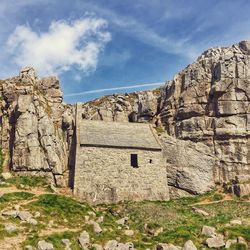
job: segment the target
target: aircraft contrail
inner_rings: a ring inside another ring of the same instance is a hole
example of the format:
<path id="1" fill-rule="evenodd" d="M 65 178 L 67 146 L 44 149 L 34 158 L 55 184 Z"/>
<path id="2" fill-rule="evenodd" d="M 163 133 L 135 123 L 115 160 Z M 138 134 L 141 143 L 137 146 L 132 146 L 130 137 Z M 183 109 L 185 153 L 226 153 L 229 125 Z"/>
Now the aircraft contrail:
<path id="1" fill-rule="evenodd" d="M 136 88 L 151 86 L 159 86 L 165 84 L 165 82 L 159 82 L 155 83 L 142 84 L 132 85 L 118 87 L 110 88 L 99 89 L 86 91 L 74 93 L 66 94 L 65 97 L 69 97 L 85 95 L 87 94 L 98 93 L 110 91 L 120 90 Z"/>

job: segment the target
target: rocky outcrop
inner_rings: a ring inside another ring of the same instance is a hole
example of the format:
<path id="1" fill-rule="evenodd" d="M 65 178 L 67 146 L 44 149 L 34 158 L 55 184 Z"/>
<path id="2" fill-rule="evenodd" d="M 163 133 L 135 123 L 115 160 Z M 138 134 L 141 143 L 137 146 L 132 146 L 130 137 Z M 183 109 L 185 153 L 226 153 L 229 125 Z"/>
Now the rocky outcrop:
<path id="1" fill-rule="evenodd" d="M 160 136 L 163 147 L 163 152 L 167 162 L 168 169 L 167 173 L 168 177 L 168 184 L 170 187 L 170 192 L 172 196 L 178 198 L 178 197 L 187 196 L 188 193 L 195 194 L 200 194 L 204 193 L 213 189 L 215 185 L 214 181 L 213 170 L 214 165 L 215 161 L 212 149 L 206 145 L 200 142 L 196 143 L 189 141 L 185 141 L 174 138 L 165 133 Z M 181 194 L 179 190 L 183 190 Z"/>
<path id="2" fill-rule="evenodd" d="M 1 103 L 1 145 L 4 155 L 5 160 L 4 165 L 4 172 L 9 170 L 21 174 L 30 174 L 46 176 L 54 182 L 58 184 L 65 184 L 63 175 L 66 174 L 68 162 L 68 145 L 65 138 L 67 134 L 63 129 L 63 120 L 65 108 L 62 102 L 62 92 L 59 86 L 59 80 L 55 77 L 46 77 L 39 80 L 33 68 L 28 67 L 21 70 L 20 75 L 16 77 L 1 81 L 0 94 L 2 98 Z"/>
<path id="3" fill-rule="evenodd" d="M 149 122 L 154 123 L 161 135 L 165 130 L 170 137 L 161 136 L 164 147 L 165 156 L 168 163 L 168 178 L 174 194 L 181 196 L 209 191 L 217 183 L 229 182 L 241 174 L 250 179 L 250 99 L 250 42 L 243 41 L 230 47 L 210 49 L 206 51 L 192 64 L 188 66 L 158 90 L 121 95 L 108 96 L 83 105 L 85 110 L 83 116 L 88 119 L 112 120 L 116 121 Z"/>
<path id="4" fill-rule="evenodd" d="M 244 41 L 229 48 L 221 48 L 211 49 L 203 53 L 196 62 L 190 65 L 185 69 L 174 77 L 174 79 L 166 84 L 162 92 L 161 101 L 161 110 L 160 114 L 162 123 L 169 135 L 182 140 L 191 141 L 195 143 L 201 142 L 213 150 L 215 162 L 213 170 L 214 182 L 220 183 L 229 181 L 234 178 L 239 174 L 250 176 L 250 95 L 250 42 Z"/>
<path id="5" fill-rule="evenodd" d="M 187 196 L 191 194 L 203 193 L 212 189 L 216 183 L 225 183 L 243 176 L 247 179 L 247 184 L 250 178 L 250 42 L 244 41 L 231 47 L 208 49 L 194 63 L 189 65 L 159 89 L 118 95 L 106 96 L 87 103 L 81 104 L 81 118 L 108 121 L 131 122 L 149 122 L 154 125 L 160 137 L 168 167 L 168 180 L 173 196 Z M 1 108 L 0 114 L 1 124 L 1 145 L 5 157 L 4 170 L 10 168 L 13 172 L 45 175 L 55 182 L 63 182 L 62 176 L 68 177 L 68 169 L 74 169 L 75 144 L 74 140 L 75 124 L 75 106 L 62 104 L 62 93 L 60 89 L 58 80 L 54 77 L 38 78 L 32 68 L 26 68 L 21 71 L 20 75 L 0 82 Z M 69 175 L 74 175 L 74 171 L 70 171 Z M 244 186 L 239 186 L 242 191 Z"/>
<path id="6" fill-rule="evenodd" d="M 157 89 L 152 91 L 146 91 L 130 93 L 131 94 L 117 95 L 115 94 L 110 96 L 106 96 L 89 102 L 82 105 L 82 117 L 86 119 L 122 122 L 147 122 L 156 123 L 156 117 L 158 110 L 158 104 L 161 90 Z"/>

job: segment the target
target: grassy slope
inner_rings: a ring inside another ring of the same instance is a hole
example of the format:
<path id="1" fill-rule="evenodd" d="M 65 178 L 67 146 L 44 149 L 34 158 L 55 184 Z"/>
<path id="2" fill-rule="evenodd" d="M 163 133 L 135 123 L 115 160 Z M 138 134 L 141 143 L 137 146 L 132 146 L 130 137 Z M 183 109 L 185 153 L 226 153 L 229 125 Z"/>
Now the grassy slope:
<path id="1" fill-rule="evenodd" d="M 97 243 L 104 244 L 107 240 L 116 239 L 121 242 L 133 242 L 137 249 L 144 249 L 148 248 L 153 249 L 158 242 L 167 242 L 182 246 L 190 238 L 200 249 L 206 237 L 201 236 L 201 229 L 203 225 L 208 225 L 215 226 L 218 231 L 226 235 L 226 239 L 241 236 L 250 241 L 250 205 L 249 201 L 243 199 L 219 200 L 223 196 L 213 193 L 196 197 L 164 202 L 126 202 L 110 205 L 100 205 L 92 207 L 85 203 L 81 203 L 71 198 L 66 196 L 49 193 L 38 195 L 34 198 L 32 189 L 28 192 L 12 193 L 6 194 L 0 198 L 0 209 L 9 208 L 14 204 L 19 204 L 24 201 L 20 208 L 28 210 L 34 214 L 38 210 L 41 214 L 38 225 L 34 226 L 27 224 L 20 224 L 19 219 L 9 219 L 9 221 L 23 227 L 19 233 L 27 234 L 27 238 L 23 245 L 31 245 L 36 246 L 38 240 L 45 239 L 54 244 L 55 249 L 64 249 L 60 239 L 66 238 L 70 239 L 72 243 L 72 249 L 80 249 L 77 240 L 81 231 L 85 230 L 89 232 L 93 243 Z M 85 224 L 84 216 L 89 216 L 93 219 L 97 219 L 88 212 L 95 212 L 96 217 L 104 216 L 104 222 L 100 224 L 104 232 L 98 234 L 94 233 L 91 225 Z M 196 213 L 191 209 L 194 204 L 211 214 L 207 217 L 204 217 Z M 0 240 L 4 237 L 15 237 L 16 234 L 7 235 L 4 231 L 3 224 L 7 222 L 0 219 Z M 120 228 L 115 221 L 126 216 L 130 217 L 128 222 Z M 231 219 L 235 219 L 239 218 L 244 222 L 243 225 L 233 226 L 228 225 Z M 148 229 L 157 229 L 163 227 L 162 233 L 157 236 L 153 236 Z M 136 233 L 130 237 L 125 235 L 123 231 L 129 227 Z M 21 183 L 27 186 L 35 184 L 32 180 L 22 179 Z M 46 191 L 46 185 L 41 181 L 39 185 Z M 12 180 L 10 182 L 20 186 L 20 180 L 16 181 Z M 51 227 L 48 226 L 52 219 L 54 223 Z M 239 246 L 230 249 L 245 249 Z"/>

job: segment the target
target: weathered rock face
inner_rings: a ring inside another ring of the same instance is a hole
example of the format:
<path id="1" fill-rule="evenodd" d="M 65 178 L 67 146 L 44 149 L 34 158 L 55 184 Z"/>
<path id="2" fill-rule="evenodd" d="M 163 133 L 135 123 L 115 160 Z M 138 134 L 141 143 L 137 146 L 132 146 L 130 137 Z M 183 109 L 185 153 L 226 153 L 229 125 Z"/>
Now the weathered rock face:
<path id="1" fill-rule="evenodd" d="M 174 80 L 167 83 L 161 97 L 161 112 L 160 114 L 162 122 L 169 135 L 184 140 L 204 143 L 214 151 L 215 160 L 214 171 L 214 182 L 221 182 L 228 181 L 235 178 L 237 174 L 250 175 L 250 72 L 250 42 L 242 42 L 229 48 L 223 48 L 211 49 L 203 53 L 196 62 L 192 64 L 175 76 Z"/>
<path id="2" fill-rule="evenodd" d="M 250 42 L 243 41 L 231 47 L 210 49 L 203 53 L 196 62 L 190 65 L 174 77 L 174 80 L 167 82 L 166 85 L 157 90 L 123 95 L 108 96 L 83 105 L 85 109 L 83 116 L 88 119 L 140 122 L 144 121 L 153 123 L 158 127 L 162 127 L 170 137 L 161 136 L 164 147 L 165 155 L 168 160 L 168 179 L 173 191 L 182 195 L 188 195 L 188 193 L 200 193 L 208 191 L 217 183 L 222 183 L 234 179 L 240 174 L 250 177 L 250 67 Z"/>
<path id="3" fill-rule="evenodd" d="M 192 64 L 187 67 L 159 89 L 120 95 L 106 96 L 82 105 L 82 118 L 97 120 L 127 122 L 150 122 L 156 126 L 160 136 L 168 166 L 168 182 L 174 195 L 180 196 L 207 192 L 217 183 L 227 182 L 240 176 L 244 176 L 248 183 L 250 179 L 250 42 L 243 41 L 231 47 L 210 49 L 205 52 Z M 5 158 L 4 166 L 5 170 L 9 167 L 15 172 L 46 175 L 59 183 L 63 174 L 67 180 L 67 169 L 74 166 L 75 147 L 74 136 L 75 106 L 62 104 L 62 95 L 58 81 L 55 77 L 47 77 L 39 80 L 32 68 L 24 68 L 18 77 L 0 81 L 0 93 L 2 97 L 0 115 L 2 125 L 1 130 L 1 144 Z"/>
<path id="4" fill-rule="evenodd" d="M 56 77 L 49 77 L 38 79 L 33 69 L 28 67 L 22 70 L 18 77 L 11 78 L 1 82 L 1 86 L 0 93 L 2 97 L 1 106 L 1 121 L 2 125 L 1 138 L 1 145 L 5 158 L 4 167 L 5 171 L 9 169 L 15 172 L 29 174 L 43 175 L 58 183 L 63 184 L 63 175 L 67 169 L 68 160 L 67 145 L 65 137 L 66 133 L 62 130 L 64 106 L 62 104 L 62 93 L 59 87 L 59 82 Z"/>
<path id="5" fill-rule="evenodd" d="M 156 122 L 155 118 L 158 110 L 158 101 L 160 92 L 159 88 L 155 90 L 146 92 L 137 92 L 129 94 L 119 95 L 106 96 L 84 104 L 82 105 L 83 115 L 82 113 L 83 118 L 88 119 L 109 121 L 126 122 Z"/>
<path id="6" fill-rule="evenodd" d="M 172 197 L 180 197 L 185 196 L 189 193 L 196 194 L 201 194 L 213 189 L 215 184 L 213 174 L 213 169 L 215 162 L 214 156 L 212 151 L 209 147 L 202 143 L 194 143 L 190 141 L 185 141 L 173 138 L 169 136 L 165 133 L 160 136 L 163 147 L 163 152 L 166 158 L 168 169 L 167 173 L 168 177 L 168 184 L 170 187 L 170 192 L 172 192 Z M 178 192 L 178 189 L 185 191 L 187 194 Z"/>

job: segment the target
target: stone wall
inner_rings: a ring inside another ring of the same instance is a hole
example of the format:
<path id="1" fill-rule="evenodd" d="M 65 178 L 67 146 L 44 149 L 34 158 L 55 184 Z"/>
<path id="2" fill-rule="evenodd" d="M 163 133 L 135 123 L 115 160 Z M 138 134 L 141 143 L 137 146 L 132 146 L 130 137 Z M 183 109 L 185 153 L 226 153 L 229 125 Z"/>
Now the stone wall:
<path id="1" fill-rule="evenodd" d="M 167 200 L 169 196 L 166 167 L 162 155 L 162 151 L 154 151 L 131 149 L 108 148 L 96 147 L 78 147 L 77 160 L 75 171 L 74 188 L 74 193 L 82 199 L 92 203 L 111 203 L 126 200 L 134 200 L 138 201 L 145 200 Z M 130 164 L 130 154 L 138 154 L 138 160 L 139 168 L 133 168 Z M 149 162 L 151 158 L 152 163 Z"/>

